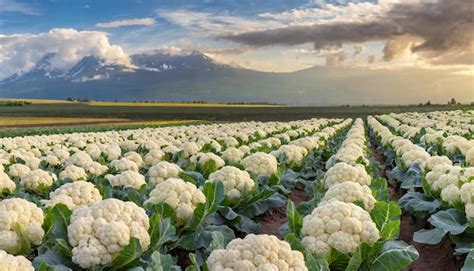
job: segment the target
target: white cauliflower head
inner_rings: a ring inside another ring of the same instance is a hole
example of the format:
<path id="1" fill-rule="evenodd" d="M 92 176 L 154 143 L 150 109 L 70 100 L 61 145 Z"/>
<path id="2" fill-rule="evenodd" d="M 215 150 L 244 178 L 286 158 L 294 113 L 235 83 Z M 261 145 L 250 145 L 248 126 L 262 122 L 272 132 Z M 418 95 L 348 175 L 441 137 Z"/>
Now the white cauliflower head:
<path id="1" fill-rule="evenodd" d="M 152 166 L 160 162 L 165 155 L 165 154 L 162 150 L 158 149 L 151 149 L 145 156 L 144 161 L 147 166 Z"/>
<path id="2" fill-rule="evenodd" d="M 8 199 L 5 199 L 0 202 L 0 249 L 10 252 L 20 245 L 21 238 L 18 232 L 18 225 L 23 229 L 29 242 L 34 245 L 40 245 L 44 235 L 44 231 L 42 227 L 44 216 L 43 211 L 34 204 L 26 200 L 19 198 L 12 198 Z"/>
<path id="3" fill-rule="evenodd" d="M 262 176 L 270 176 L 278 171 L 278 163 L 276 159 L 273 155 L 262 152 L 258 152 L 248 156 L 241 161 L 242 166 L 251 174 L 259 177 Z"/>
<path id="4" fill-rule="evenodd" d="M 0 250 L 0 270 L 5 271 L 34 271 L 32 264 L 28 259 L 23 256 L 16 256 L 8 254 L 5 250 Z"/>
<path id="5" fill-rule="evenodd" d="M 82 180 L 84 181 L 88 179 L 88 176 L 86 172 L 83 168 L 75 166 L 76 165 L 68 165 L 63 171 L 59 173 L 59 179 L 61 180 L 70 179 L 74 181 L 78 181 Z"/>
<path id="6" fill-rule="evenodd" d="M 221 153 L 221 158 L 231 163 L 239 163 L 245 155 L 245 153 L 239 149 L 238 149 L 234 147 L 230 147 Z"/>
<path id="7" fill-rule="evenodd" d="M 307 250 L 321 255 L 329 252 L 332 247 L 345 254 L 354 253 L 360 244 L 365 243 L 370 245 L 375 243 L 379 238 L 379 232 L 369 213 L 357 205 L 350 203 L 346 203 L 335 200 L 322 203 L 303 219 L 303 226 L 301 231 L 302 237 L 302 243 Z"/>
<path id="8" fill-rule="evenodd" d="M 444 156 L 431 156 L 431 157 L 425 160 L 422 165 L 422 168 L 427 172 L 431 171 L 435 166 L 441 165 L 445 165 L 452 166 L 452 162 L 448 157 Z"/>
<path id="9" fill-rule="evenodd" d="M 144 163 L 143 159 L 139 153 L 132 151 L 125 153 L 123 157 L 134 162 L 135 162 L 140 169 L 142 167 Z"/>
<path id="10" fill-rule="evenodd" d="M 442 189 L 441 194 L 441 199 L 446 202 L 450 205 L 453 206 L 458 202 L 460 202 L 460 196 L 461 196 L 459 187 L 457 185 L 451 184 Z"/>
<path id="11" fill-rule="evenodd" d="M 473 147 L 466 151 L 465 159 L 468 164 L 472 166 L 474 166 L 474 147 Z"/>
<path id="12" fill-rule="evenodd" d="M 27 166 L 23 164 L 13 164 L 9 166 L 8 173 L 11 177 L 17 177 L 21 179 L 22 178 L 29 172 L 32 170 Z"/>
<path id="13" fill-rule="evenodd" d="M 117 175 L 113 175 L 109 174 L 104 177 L 109 181 L 112 186 L 133 187 L 131 188 L 139 189 L 141 186 L 146 184 L 145 179 L 145 177 L 141 174 L 137 172 L 130 170 L 126 170 Z"/>
<path id="14" fill-rule="evenodd" d="M 50 187 L 55 182 L 57 178 L 55 174 L 40 169 L 36 169 L 29 172 L 22 178 L 21 179 L 20 184 L 29 190 L 33 191 L 34 192 L 41 192 L 42 189 Z"/>
<path id="15" fill-rule="evenodd" d="M 232 166 L 225 166 L 219 170 L 209 175 L 208 182 L 214 182 L 221 181 L 223 184 L 225 193 L 230 199 L 240 198 L 244 191 L 248 192 L 252 191 L 255 184 L 247 171 L 244 171 Z"/>
<path id="16" fill-rule="evenodd" d="M 126 158 L 122 158 L 118 160 L 113 160 L 110 164 L 110 166 L 114 168 L 118 171 L 125 171 L 129 170 L 137 172 L 139 171 L 139 166 L 133 161 Z"/>
<path id="17" fill-rule="evenodd" d="M 137 238 L 140 242 L 142 249 L 146 250 L 150 243 L 150 237 L 148 233 L 149 225 L 149 219 L 144 209 L 131 202 L 125 202 L 117 199 L 109 198 L 89 206 L 84 206 L 74 209 L 70 224 L 67 229 L 69 242 L 73 248 L 72 251 L 72 261 L 83 268 L 87 268 L 111 263 L 114 257 L 124 246 L 128 245 L 131 237 Z"/>
<path id="18" fill-rule="evenodd" d="M 166 203 L 172 207 L 176 212 L 177 218 L 177 222 L 181 224 L 185 223 L 189 219 L 190 219 L 198 203 L 204 203 L 206 199 L 204 194 L 193 184 L 178 178 L 170 178 L 157 184 L 155 188 L 150 192 L 149 199 L 144 204 L 151 204 Z"/>
<path id="19" fill-rule="evenodd" d="M 307 149 L 301 146 L 295 145 L 283 145 L 277 150 L 269 153 L 277 158 L 281 155 L 285 155 L 285 163 L 287 164 L 294 163 L 297 165 L 301 165 L 304 159 L 308 153 Z"/>
<path id="20" fill-rule="evenodd" d="M 364 166 L 360 165 L 355 165 L 353 166 L 346 163 L 340 162 L 331 167 L 326 173 L 323 180 L 326 188 L 329 188 L 335 184 L 344 182 L 349 181 L 358 183 L 362 185 L 371 185 L 371 177 L 366 171 Z"/>
<path id="21" fill-rule="evenodd" d="M 43 202 L 46 207 L 52 207 L 60 203 L 65 205 L 71 210 L 72 210 L 81 206 L 94 204 L 102 200 L 102 197 L 99 191 L 92 183 L 86 182 L 73 182 L 71 183 L 67 183 L 63 185 L 54 191 L 49 194 L 49 200 L 44 200 Z"/>
<path id="22" fill-rule="evenodd" d="M 249 234 L 243 239 L 237 238 L 228 243 L 225 249 L 219 249 L 212 251 L 206 262 L 210 271 L 233 270 L 237 270 L 282 271 L 304 271 L 308 270 L 305 264 L 303 253 L 292 249 L 288 243 L 280 240 L 275 236 L 263 234 L 259 235 Z"/>
<path id="23" fill-rule="evenodd" d="M 148 183 L 152 186 L 154 186 L 159 183 L 169 178 L 177 178 L 182 171 L 182 170 L 178 165 L 165 161 L 161 161 L 149 169 L 147 174 L 148 178 Z"/>
<path id="24" fill-rule="evenodd" d="M 181 147 L 181 148 L 183 152 L 183 158 L 188 158 L 198 153 L 201 148 L 200 147 L 197 143 L 193 142 L 185 142 Z"/>
<path id="25" fill-rule="evenodd" d="M 7 190 L 11 192 L 15 191 L 16 187 L 15 181 L 14 183 L 7 174 L 1 171 L 0 172 L 0 194 L 3 190 Z"/>
<path id="26" fill-rule="evenodd" d="M 190 158 L 190 161 L 195 164 L 200 166 L 204 166 L 207 162 L 212 160 L 213 161 L 216 163 L 217 168 L 220 168 L 224 166 L 225 165 L 225 161 L 220 157 L 215 154 L 210 152 L 206 153 L 203 153 L 201 152 L 194 155 Z"/>
<path id="27" fill-rule="evenodd" d="M 337 200 L 342 202 L 351 203 L 359 202 L 363 204 L 363 208 L 368 211 L 372 210 L 375 204 L 376 200 L 373 196 L 370 188 L 366 185 L 362 185 L 355 182 L 348 181 L 346 182 L 338 183 L 330 187 L 323 197 L 322 201 Z"/>

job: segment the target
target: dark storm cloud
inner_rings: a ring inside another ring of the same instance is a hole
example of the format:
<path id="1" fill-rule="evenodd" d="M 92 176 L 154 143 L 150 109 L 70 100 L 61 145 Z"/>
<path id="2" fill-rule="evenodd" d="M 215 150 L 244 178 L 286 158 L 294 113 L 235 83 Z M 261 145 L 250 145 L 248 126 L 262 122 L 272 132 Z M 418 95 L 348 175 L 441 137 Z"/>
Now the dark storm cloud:
<path id="1" fill-rule="evenodd" d="M 234 34 L 220 37 L 235 42 L 256 46 L 283 45 L 296 45 L 311 42 L 317 50 L 329 47 L 338 47 L 345 43 L 362 43 L 368 41 L 385 41 L 384 59 L 388 61 L 394 59 L 407 50 L 420 53 L 436 62 L 444 62 L 436 58 L 447 56 L 457 64 L 461 59 L 452 56 L 463 54 L 472 55 L 474 40 L 474 0 L 440 0 L 435 2 L 431 1 L 425 1 L 416 4 L 404 3 L 394 4 L 391 9 L 381 16 L 369 22 L 365 22 L 316 24 L 311 26 L 291 26 L 283 28 Z"/>

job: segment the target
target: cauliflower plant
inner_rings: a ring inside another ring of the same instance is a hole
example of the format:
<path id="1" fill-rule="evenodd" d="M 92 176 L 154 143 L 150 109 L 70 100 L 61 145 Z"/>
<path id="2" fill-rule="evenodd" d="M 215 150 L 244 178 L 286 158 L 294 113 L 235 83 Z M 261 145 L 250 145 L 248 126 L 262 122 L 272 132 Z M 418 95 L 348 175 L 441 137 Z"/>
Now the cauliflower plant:
<path id="1" fill-rule="evenodd" d="M 0 270 L 3 271 L 34 271 L 32 264 L 28 259 L 23 256 L 16 256 L 8 254 L 5 250 L 0 250 Z"/>
<path id="2" fill-rule="evenodd" d="M 33 170 L 28 173 L 22 178 L 21 179 L 20 184 L 25 187 L 25 188 L 34 192 L 41 192 L 42 189 L 50 187 L 55 182 L 57 178 L 55 174 L 39 169 L 35 169 L 37 170 Z"/>
<path id="3" fill-rule="evenodd" d="M 124 246 L 128 245 L 131 237 L 137 238 L 140 242 L 142 249 L 146 250 L 150 243 L 150 237 L 148 233 L 149 225 L 149 219 L 144 209 L 131 202 L 126 202 L 113 198 L 109 198 L 89 206 L 84 206 L 74 209 L 70 224 L 67 229 L 69 242 L 73 248 L 72 251 L 72 261 L 83 268 L 87 268 L 111 263 L 114 257 Z"/>
<path id="4" fill-rule="evenodd" d="M 422 168 L 427 172 L 431 171 L 436 166 L 441 165 L 445 165 L 452 166 L 452 162 L 448 157 L 444 156 L 431 156 L 431 157 L 425 160 L 422 165 Z"/>
<path id="5" fill-rule="evenodd" d="M 323 197 L 322 201 L 338 200 L 339 201 L 349 203 L 354 203 L 358 201 L 362 203 L 364 209 L 369 211 L 372 210 L 375 204 L 376 200 L 373 196 L 371 190 L 368 186 L 359 184 L 359 183 L 348 181 L 346 182 L 339 183 L 330 187 Z"/>
<path id="6" fill-rule="evenodd" d="M 118 160 L 114 160 L 110 163 L 110 167 L 112 167 L 116 169 L 118 171 L 125 171 L 129 170 L 137 172 L 139 171 L 139 166 L 133 161 L 126 158 L 122 158 Z"/>
<path id="7" fill-rule="evenodd" d="M 219 249 L 212 251 L 206 262 L 210 271 L 233 270 L 256 270 L 303 271 L 308 270 L 305 264 L 303 253 L 292 249 L 287 242 L 279 240 L 276 236 L 263 234 L 259 235 L 249 234 L 243 239 L 237 238 L 228 243 L 225 249 Z"/>
<path id="8" fill-rule="evenodd" d="M 269 153 L 277 158 L 281 155 L 285 155 L 285 163 L 288 164 L 294 163 L 298 166 L 302 164 L 304 159 L 308 153 L 307 149 L 303 147 L 296 145 L 283 145 L 277 150 Z"/>
<path id="9" fill-rule="evenodd" d="M 92 183 L 86 182 L 77 182 L 67 183 L 63 185 L 54 191 L 49 194 L 49 200 L 44 200 L 43 203 L 46 207 L 52 207 L 57 204 L 61 203 L 65 205 L 71 210 L 75 209 L 81 206 L 94 204 L 102 200 L 102 197 L 99 191 Z"/>
<path id="10" fill-rule="evenodd" d="M 176 212 L 178 224 L 183 224 L 192 217 L 195 208 L 198 203 L 204 203 L 206 199 L 204 194 L 193 184 L 178 178 L 170 178 L 157 184 L 155 188 L 150 192 L 149 199 L 143 204 L 157 204 L 163 202 L 171 206 Z"/>
<path id="11" fill-rule="evenodd" d="M 221 153 L 221 158 L 231 163 L 239 163 L 245 155 L 245 153 L 239 149 L 238 149 L 234 147 L 230 147 Z"/>
<path id="12" fill-rule="evenodd" d="M 15 181 L 14 183 L 7 174 L 1 171 L 0 172 L 0 194 L 3 190 L 7 190 L 11 192 L 15 191 L 16 187 Z"/>
<path id="13" fill-rule="evenodd" d="M 123 157 L 136 163 L 139 168 L 141 168 L 143 166 L 144 162 L 141 156 L 141 155 L 136 152 L 132 151 L 129 152 L 125 153 Z"/>
<path id="14" fill-rule="evenodd" d="M 220 181 L 223 183 L 225 195 L 232 199 L 241 198 L 242 192 L 246 191 L 248 192 L 253 190 L 255 183 L 251 178 L 248 172 L 244 171 L 232 166 L 225 166 L 219 170 L 209 175 L 208 182 L 215 182 Z"/>
<path id="15" fill-rule="evenodd" d="M 61 180 L 70 179 L 74 181 L 84 180 L 84 181 L 88 179 L 88 176 L 86 172 L 83 168 L 75 166 L 76 165 L 68 165 L 63 171 L 59 173 L 59 179 Z"/>
<path id="16" fill-rule="evenodd" d="M 20 244 L 21 239 L 18 233 L 18 227 L 23 229 L 29 242 L 34 245 L 40 245 L 45 234 L 42 226 L 44 218 L 43 211 L 34 204 L 26 200 L 19 198 L 11 198 L 9 199 L 5 199 L 0 202 L 0 249 L 9 252 L 13 252 Z"/>
<path id="17" fill-rule="evenodd" d="M 17 177 L 21 179 L 22 178 L 29 172 L 32 170 L 27 166 L 23 164 L 13 164 L 9 166 L 8 173 L 11 177 Z"/>
<path id="18" fill-rule="evenodd" d="M 198 153 L 201 148 L 197 143 L 193 142 L 185 142 L 181 147 L 181 148 L 183 152 L 182 157 L 184 158 L 188 158 Z"/>
<path id="19" fill-rule="evenodd" d="M 178 165 L 165 161 L 161 161 L 149 169 L 147 174 L 148 178 L 148 183 L 152 186 L 154 186 L 159 183 L 169 178 L 177 178 L 182 171 L 182 170 Z"/>
<path id="20" fill-rule="evenodd" d="M 196 165 L 203 166 L 209 161 L 213 160 L 218 168 L 220 168 L 224 166 L 225 165 L 225 161 L 220 157 L 215 154 L 210 152 L 206 153 L 201 153 L 201 152 L 194 155 L 190 158 L 190 161 Z"/>
<path id="21" fill-rule="evenodd" d="M 358 183 L 362 185 L 371 185 L 371 177 L 366 171 L 364 166 L 360 165 L 355 165 L 353 166 L 343 162 L 339 162 L 333 166 L 327 171 L 323 180 L 326 188 L 329 188 L 335 184 L 344 182 L 349 181 Z"/>
<path id="22" fill-rule="evenodd" d="M 152 166 L 160 162 L 165 155 L 165 153 L 159 149 L 152 149 L 145 155 L 144 162 L 147 166 Z"/>
<path id="23" fill-rule="evenodd" d="M 258 152 L 248 156 L 241 161 L 242 166 L 251 174 L 259 177 L 262 176 L 270 176 L 278 171 L 278 163 L 276 159 L 273 155 L 262 152 Z"/>
<path id="24" fill-rule="evenodd" d="M 313 210 L 311 214 L 303 218 L 303 226 L 301 231 L 302 237 L 302 243 L 307 250 L 321 255 L 329 252 L 332 247 L 345 254 L 354 253 L 361 243 L 374 244 L 379 238 L 379 232 L 369 213 L 357 205 L 334 200 L 320 203 L 318 207 Z"/>
<path id="25" fill-rule="evenodd" d="M 139 189 L 141 186 L 146 184 L 145 179 L 145 177 L 141 174 L 137 172 L 130 170 L 126 170 L 117 175 L 113 175 L 109 174 L 104 177 L 109 181 L 112 186 L 133 187 L 131 188 Z"/>
<path id="26" fill-rule="evenodd" d="M 460 201 L 460 196 L 461 196 L 459 187 L 458 186 L 454 184 L 450 184 L 441 190 L 441 199 L 449 204 L 449 205 L 453 206 L 458 202 Z"/>

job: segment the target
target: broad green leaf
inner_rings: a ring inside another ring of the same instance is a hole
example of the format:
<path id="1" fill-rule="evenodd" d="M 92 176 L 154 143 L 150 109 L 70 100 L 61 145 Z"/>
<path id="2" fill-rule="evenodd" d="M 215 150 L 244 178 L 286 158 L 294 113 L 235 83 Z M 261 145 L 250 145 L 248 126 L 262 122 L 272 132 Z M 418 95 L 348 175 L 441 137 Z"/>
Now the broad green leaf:
<path id="1" fill-rule="evenodd" d="M 474 250 L 471 250 L 466 257 L 463 267 L 462 266 L 461 271 L 470 271 L 474 270 Z"/>
<path id="2" fill-rule="evenodd" d="M 288 221 L 288 225 L 291 232 L 295 233 L 296 236 L 300 236 L 301 228 L 302 228 L 303 220 L 301 216 L 296 209 L 294 203 L 290 200 L 288 200 L 287 208 L 286 212 Z"/>
<path id="3" fill-rule="evenodd" d="M 462 211 L 455 209 L 449 209 L 447 210 L 439 211 L 431 216 L 428 220 L 432 225 L 438 228 L 443 229 L 449 232 L 454 235 L 460 234 L 466 230 L 469 226 L 469 222 L 467 220 L 465 215 Z"/>
<path id="4" fill-rule="evenodd" d="M 432 229 L 422 229 L 414 233 L 413 238 L 414 241 L 419 243 L 428 244 L 435 245 L 433 244 L 438 244 L 443 238 L 446 234 L 448 232 L 444 229 L 438 228 L 434 228 Z"/>
<path id="5" fill-rule="evenodd" d="M 177 271 L 181 270 L 181 268 L 173 263 L 173 259 L 172 259 L 171 255 L 165 254 L 161 254 L 160 252 L 156 251 L 151 255 L 151 264 L 147 267 L 146 267 L 145 271 Z"/>
<path id="6" fill-rule="evenodd" d="M 123 270 L 131 267 L 136 266 L 136 262 L 140 257 L 142 253 L 142 250 L 139 239 L 135 238 L 136 237 L 131 237 L 128 245 L 122 248 L 122 250 L 113 258 L 112 263 L 104 267 L 108 270 Z"/>
<path id="7" fill-rule="evenodd" d="M 398 241 L 390 240 L 383 245 L 381 253 L 376 257 L 373 263 L 371 270 L 378 271 L 392 271 L 403 270 L 419 257 L 417 250 L 413 246 L 409 245 L 402 241 Z"/>
<path id="8" fill-rule="evenodd" d="M 160 250 L 165 243 L 177 240 L 175 227 L 171 224 L 171 220 L 169 217 L 163 218 L 159 213 L 155 213 L 150 219 L 150 228 L 149 232 L 150 236 L 150 244 L 149 251 Z"/>
<path id="9" fill-rule="evenodd" d="M 185 181 L 188 182 L 195 184 L 197 187 L 201 187 L 205 182 L 206 181 L 204 177 L 203 177 L 201 173 L 193 171 L 184 171 L 179 173 L 179 177 Z"/>
<path id="10" fill-rule="evenodd" d="M 363 264 L 368 258 L 371 253 L 373 253 L 373 247 L 369 246 L 370 245 L 364 243 L 359 246 L 354 254 L 350 258 L 346 268 L 345 271 L 357 271 L 362 269 L 360 268 Z"/>
<path id="11" fill-rule="evenodd" d="M 388 202 L 378 201 L 375 205 L 370 214 L 372 218 L 380 232 L 380 237 L 385 240 L 392 239 L 398 237 L 399 231 L 400 220 L 401 210 L 397 203 L 393 202 Z"/>
<path id="12" fill-rule="evenodd" d="M 10 253 L 16 255 L 24 255 L 26 256 L 30 254 L 31 250 L 31 246 L 27 234 L 23 225 L 19 223 L 15 223 L 13 228 L 16 233 L 20 238 L 18 245 L 14 246 L 14 247 L 7 250 Z"/>
<path id="13" fill-rule="evenodd" d="M 301 240 L 293 233 L 289 233 L 285 236 L 284 240 L 289 243 L 291 247 L 293 250 L 297 250 L 304 253 L 305 251 L 305 249 L 301 242 Z"/>
<path id="14" fill-rule="evenodd" d="M 389 199 L 388 185 L 388 181 L 386 179 L 382 178 L 374 178 L 370 184 L 370 188 L 374 197 L 375 198 L 380 201 L 388 201 Z"/>
<path id="15" fill-rule="evenodd" d="M 39 270 L 50 271 L 48 270 L 65 271 L 70 271 L 79 268 L 71 262 L 71 258 L 54 250 L 45 247 L 45 250 L 39 249 L 37 250 L 41 253 L 33 259 L 32 263 L 35 268 Z"/>
<path id="16" fill-rule="evenodd" d="M 326 259 L 317 256 L 308 252 L 304 253 L 305 259 L 306 266 L 307 266 L 309 271 L 330 271 L 329 264 Z"/>
<path id="17" fill-rule="evenodd" d="M 424 194 L 419 192 L 415 192 L 411 191 L 412 192 L 408 192 L 401 197 L 398 202 L 400 207 L 411 213 L 415 215 L 422 215 L 431 214 L 435 212 L 439 209 L 441 205 L 441 201 L 436 199 L 432 199 Z"/>
<path id="18" fill-rule="evenodd" d="M 55 240 L 58 239 L 68 240 L 67 230 L 67 226 L 68 226 L 70 222 L 71 212 L 64 204 L 56 204 L 54 207 L 46 209 L 45 214 L 45 218 L 44 222 L 43 227 L 45 231 L 45 237 L 48 242 L 55 243 Z"/>

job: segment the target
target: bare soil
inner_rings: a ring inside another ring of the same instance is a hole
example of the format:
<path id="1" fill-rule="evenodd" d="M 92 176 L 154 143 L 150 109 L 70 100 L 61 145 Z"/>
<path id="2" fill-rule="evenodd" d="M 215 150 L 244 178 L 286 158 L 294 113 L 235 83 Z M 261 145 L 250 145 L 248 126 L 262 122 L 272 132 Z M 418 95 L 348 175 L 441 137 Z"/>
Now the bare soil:
<path id="1" fill-rule="evenodd" d="M 284 238 L 281 235 L 280 230 L 281 226 L 287 222 L 286 210 L 286 206 L 282 206 L 284 207 L 274 208 L 270 210 L 260 217 L 260 221 L 261 229 L 260 233 L 263 234 L 275 235 L 279 238 Z M 309 196 L 302 189 L 296 188 L 290 193 L 289 197 L 297 207 L 301 202 L 308 200 Z"/>
<path id="2" fill-rule="evenodd" d="M 464 262 L 465 256 L 454 256 L 454 245 L 448 237 L 444 238 L 439 244 L 433 245 L 421 244 L 413 241 L 413 233 L 424 228 L 430 228 L 426 218 L 417 218 L 408 213 L 403 212 L 401 218 L 399 241 L 402 240 L 409 244 L 413 245 L 419 253 L 419 258 L 409 266 L 406 270 L 413 271 L 455 271 L 460 270 Z M 398 201 L 402 197 L 405 192 L 399 186 L 398 182 L 395 180 L 388 180 L 388 184 L 390 199 L 394 201 Z M 387 179 L 387 172 L 392 169 L 385 163 L 384 156 L 374 148 L 374 144 L 372 144 L 372 150 L 375 158 L 381 165 L 380 176 Z"/>

